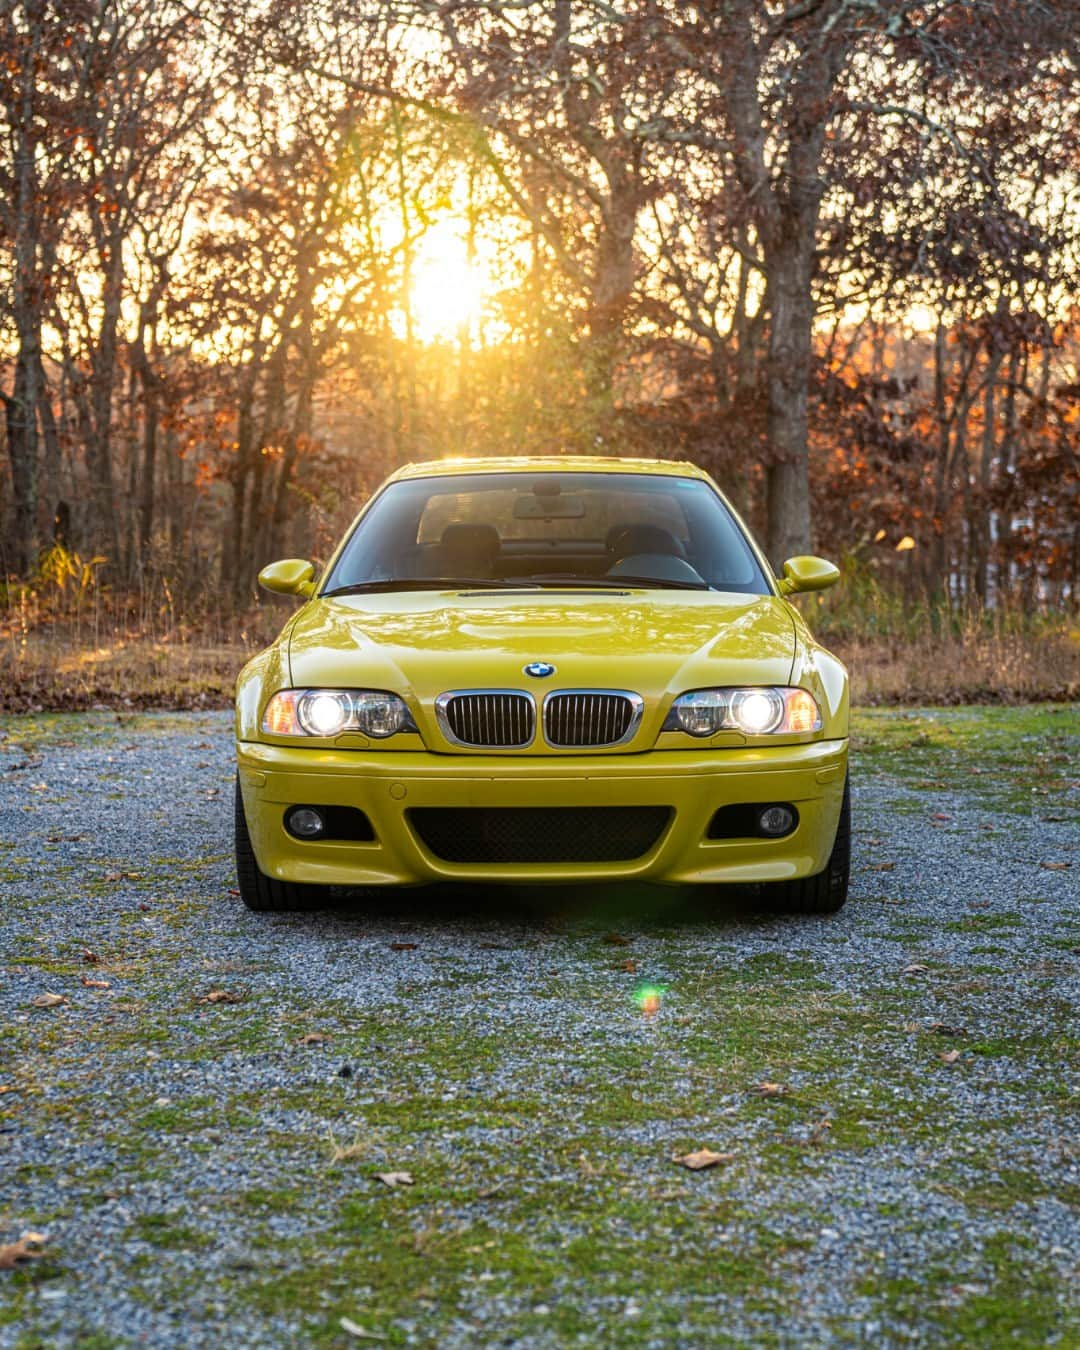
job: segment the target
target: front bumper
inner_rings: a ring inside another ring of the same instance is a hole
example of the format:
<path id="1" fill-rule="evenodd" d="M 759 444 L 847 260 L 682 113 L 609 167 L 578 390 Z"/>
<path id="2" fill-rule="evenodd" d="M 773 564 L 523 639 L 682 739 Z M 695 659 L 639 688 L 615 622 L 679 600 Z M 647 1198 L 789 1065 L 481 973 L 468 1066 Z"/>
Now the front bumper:
<path id="1" fill-rule="evenodd" d="M 846 739 L 783 747 L 644 752 L 640 755 L 527 757 L 307 749 L 248 742 L 238 743 L 239 778 L 252 843 L 261 871 L 282 881 L 345 886 L 410 885 L 444 881 L 519 883 L 632 880 L 666 883 L 750 883 L 788 880 L 815 874 L 825 868 L 835 837 L 847 767 Z M 437 858 L 423 845 L 409 822 L 408 811 L 416 807 L 587 807 L 661 804 L 673 810 L 669 825 L 649 852 L 631 861 L 575 863 L 452 863 Z M 798 806 L 799 822 L 793 833 L 781 840 L 706 838 L 712 815 L 721 806 L 748 802 L 790 802 Z M 284 811 L 294 804 L 358 807 L 367 814 L 376 835 L 374 842 L 300 841 L 285 832 Z"/>

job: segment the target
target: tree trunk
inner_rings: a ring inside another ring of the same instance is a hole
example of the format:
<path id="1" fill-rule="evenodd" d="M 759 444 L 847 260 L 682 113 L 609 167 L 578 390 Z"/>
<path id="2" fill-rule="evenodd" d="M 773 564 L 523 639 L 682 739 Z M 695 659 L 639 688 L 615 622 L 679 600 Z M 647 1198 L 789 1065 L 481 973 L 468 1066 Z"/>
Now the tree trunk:
<path id="1" fill-rule="evenodd" d="M 813 301 L 811 285 L 813 236 L 796 231 L 767 263 L 770 324 L 767 364 L 768 400 L 768 434 L 772 459 L 767 468 L 767 554 L 778 573 L 787 557 L 811 552 L 808 455 L 808 395 L 812 356 Z"/>

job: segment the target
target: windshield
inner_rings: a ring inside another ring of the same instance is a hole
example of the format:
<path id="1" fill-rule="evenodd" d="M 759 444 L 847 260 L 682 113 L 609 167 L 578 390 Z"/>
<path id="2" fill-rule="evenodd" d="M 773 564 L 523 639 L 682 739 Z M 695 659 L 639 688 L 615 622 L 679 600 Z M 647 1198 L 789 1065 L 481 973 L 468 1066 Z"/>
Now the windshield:
<path id="1" fill-rule="evenodd" d="M 323 595 L 389 589 L 593 586 L 597 587 L 640 586 L 769 594 L 771 590 L 743 533 L 717 493 L 703 480 L 646 474 L 570 472 L 447 474 L 399 481 L 385 487 L 359 522 L 330 573 Z"/>

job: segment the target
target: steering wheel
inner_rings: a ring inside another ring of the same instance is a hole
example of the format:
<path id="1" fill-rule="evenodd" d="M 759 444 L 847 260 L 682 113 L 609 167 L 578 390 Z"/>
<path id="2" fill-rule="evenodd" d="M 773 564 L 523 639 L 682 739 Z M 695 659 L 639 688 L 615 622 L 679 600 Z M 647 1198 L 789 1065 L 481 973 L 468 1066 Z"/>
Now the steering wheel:
<path id="1" fill-rule="evenodd" d="M 662 581 L 667 580 L 705 585 L 704 579 L 693 566 L 684 559 L 670 554 L 638 553 L 621 559 L 607 570 L 608 577 L 633 576 L 645 577 Z"/>

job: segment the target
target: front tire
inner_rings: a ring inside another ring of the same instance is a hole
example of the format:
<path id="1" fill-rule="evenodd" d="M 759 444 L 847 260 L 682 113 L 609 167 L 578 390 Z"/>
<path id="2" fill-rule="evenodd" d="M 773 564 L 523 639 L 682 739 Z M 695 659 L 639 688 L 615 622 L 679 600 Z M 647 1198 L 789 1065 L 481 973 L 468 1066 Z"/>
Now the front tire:
<path id="1" fill-rule="evenodd" d="M 768 884 L 762 887 L 763 897 L 770 908 L 781 912 L 811 914 L 829 914 L 838 912 L 846 901 L 849 887 L 851 840 L 850 785 L 846 778 L 834 846 L 825 869 L 816 875 L 793 881 Z"/>
<path id="2" fill-rule="evenodd" d="M 318 908 L 326 903 L 325 888 L 294 883 L 283 882 L 267 876 L 259 869 L 250 838 L 239 781 L 235 784 L 235 853 L 237 880 L 241 898 L 249 910 L 256 911 L 285 911 Z"/>

